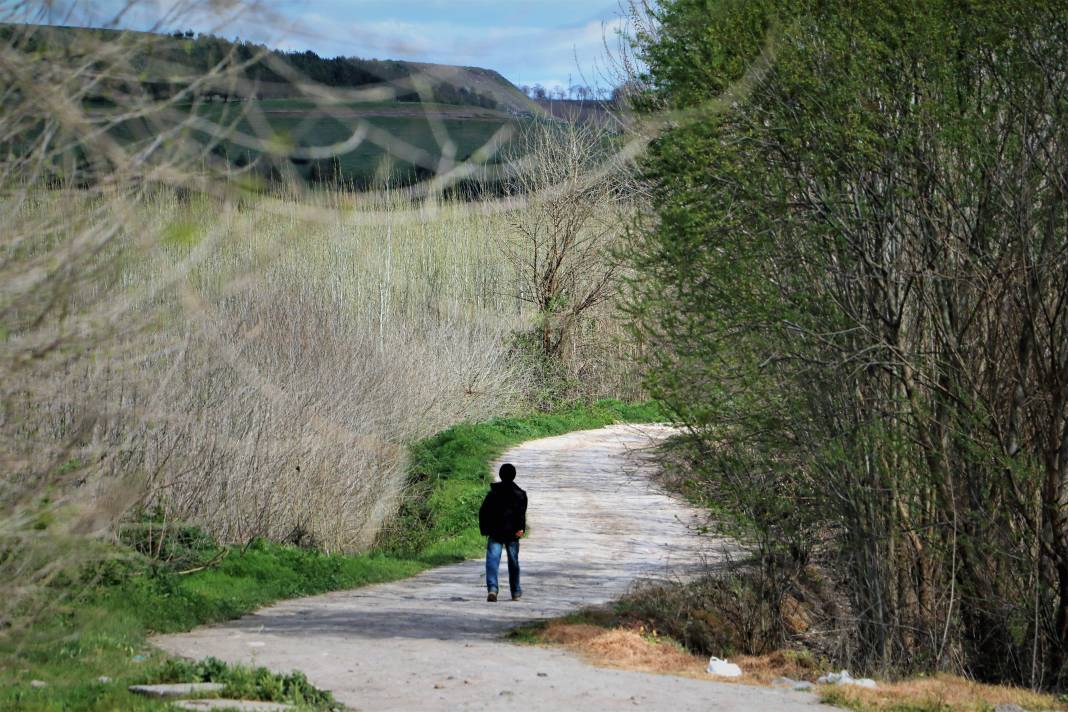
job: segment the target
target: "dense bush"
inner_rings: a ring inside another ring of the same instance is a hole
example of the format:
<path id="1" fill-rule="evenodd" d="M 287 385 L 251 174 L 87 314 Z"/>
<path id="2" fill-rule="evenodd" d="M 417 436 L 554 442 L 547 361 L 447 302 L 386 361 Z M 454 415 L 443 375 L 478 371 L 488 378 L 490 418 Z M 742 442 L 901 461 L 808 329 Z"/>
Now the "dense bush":
<path id="1" fill-rule="evenodd" d="M 688 424 L 696 446 L 695 479 L 769 560 L 800 571 L 818 542 L 849 595 L 847 664 L 875 671 L 943 668 L 965 670 L 983 679 L 1052 686 L 1065 684 L 1068 653 L 1068 325 L 1068 193 L 1063 155 L 1068 147 L 1067 8 L 1059 2 L 722 2 L 674 0 L 661 5 L 659 28 L 638 38 L 649 71 L 647 104 L 674 110 L 674 124 L 654 142 L 646 165 L 657 213 L 635 258 L 634 312 L 653 351 L 648 386 Z"/>

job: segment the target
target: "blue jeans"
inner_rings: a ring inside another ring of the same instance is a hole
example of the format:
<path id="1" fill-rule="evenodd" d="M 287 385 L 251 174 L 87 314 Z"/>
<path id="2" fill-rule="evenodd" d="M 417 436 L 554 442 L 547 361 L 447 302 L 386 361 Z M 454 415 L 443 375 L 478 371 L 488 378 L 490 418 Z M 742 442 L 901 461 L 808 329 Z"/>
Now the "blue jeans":
<path id="1" fill-rule="evenodd" d="M 498 592 L 498 573 L 502 549 L 506 549 L 507 555 L 509 586 L 513 597 L 521 594 L 519 556 L 519 541 L 515 540 L 504 544 L 489 537 L 487 542 L 486 557 L 486 580 L 488 592 Z"/>

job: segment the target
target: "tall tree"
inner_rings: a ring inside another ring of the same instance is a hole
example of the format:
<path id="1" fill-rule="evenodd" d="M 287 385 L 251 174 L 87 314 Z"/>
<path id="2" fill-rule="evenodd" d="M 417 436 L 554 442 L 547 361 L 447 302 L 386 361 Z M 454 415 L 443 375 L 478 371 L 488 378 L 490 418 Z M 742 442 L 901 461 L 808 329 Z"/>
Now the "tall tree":
<path id="1" fill-rule="evenodd" d="M 661 6 L 659 32 L 640 38 L 652 103 L 677 112 L 671 127 L 654 142 L 646 166 L 657 210 L 634 262 L 633 309 L 641 331 L 655 347 L 648 386 L 680 414 L 704 454 L 698 471 L 773 560 L 803 564 L 811 541 L 828 541 L 856 619 L 852 663 L 869 669 L 954 667 L 991 679 L 1050 685 L 1063 682 L 1068 642 L 1068 138 L 1068 13 L 1063 2 L 715 2 L 670 0 Z"/>

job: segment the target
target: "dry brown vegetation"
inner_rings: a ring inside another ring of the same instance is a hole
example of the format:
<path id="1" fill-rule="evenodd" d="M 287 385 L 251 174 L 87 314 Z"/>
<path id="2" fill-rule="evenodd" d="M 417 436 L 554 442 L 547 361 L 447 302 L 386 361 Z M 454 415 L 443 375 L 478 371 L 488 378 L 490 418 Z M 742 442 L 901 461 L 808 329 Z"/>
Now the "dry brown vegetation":
<path id="1" fill-rule="evenodd" d="M 0 41 L 0 145 L 0 383 L 0 624 L 26 615 L 27 596 L 99 553 L 92 542 L 110 540 L 121 521 L 150 514 L 153 524 L 193 523 L 223 542 L 245 544 L 258 536 L 336 551 L 364 551 L 396 509 L 405 487 L 407 448 L 413 441 L 461 420 L 509 414 L 546 402 L 539 359 L 525 338 L 541 321 L 515 268 L 528 196 L 466 204 L 445 198 L 447 189 L 479 168 L 462 162 L 421 166 L 433 175 L 408 191 L 356 193 L 304 185 L 287 172 L 221 162 L 220 141 L 243 141 L 281 164 L 292 158 L 324 160 L 369 139 L 416 161 L 404 144 L 355 120 L 349 142 L 292 147 L 236 99 L 250 89 L 237 56 L 223 56 L 211 71 L 161 96 L 139 83 L 135 58 L 151 54 L 152 36 L 137 34 L 107 42 L 88 32 L 58 49 L 34 46 L 33 27 L 16 27 Z M 571 340 L 552 355 L 567 378 L 552 398 L 633 395 L 637 379 L 622 364 L 622 328 L 605 284 L 567 327 Z M 197 110 L 222 85 L 240 109 L 214 124 Z M 306 98 L 329 108 L 348 98 L 289 73 Z M 0 21 L 40 22 L 43 5 L 18 3 Z M 191 2 L 182 11 L 220 13 L 221 27 L 242 7 Z M 587 204 L 595 212 L 598 241 L 613 207 Z M 234 135 L 238 118 L 265 129 L 262 136 Z M 492 141 L 475 154 L 486 161 L 501 147 Z M 583 246 L 587 226 L 570 235 Z"/>
<path id="2" fill-rule="evenodd" d="M 488 244 L 492 221 L 478 223 L 460 209 L 382 216 L 371 226 L 358 226 L 359 212 L 334 215 L 336 222 L 307 221 L 286 212 L 261 213 L 258 204 L 216 212 L 211 199 L 180 205 L 166 192 L 130 208 L 152 231 L 181 233 L 182 240 L 133 251 L 122 237 L 115 241 L 124 265 L 93 285 L 153 319 L 152 327 L 115 337 L 91 353 L 94 369 L 78 357 L 66 374 L 40 373 L 54 390 L 36 419 L 27 415 L 23 443 L 72 442 L 70 458 L 87 463 L 121 449 L 125 454 L 113 462 L 107 477 L 136 478 L 142 505 L 161 504 L 168 518 L 199 524 L 222 540 L 244 542 L 258 535 L 345 550 L 365 549 L 384 519 L 391 514 L 404 482 L 405 444 L 459 419 L 485 417 L 521 399 L 524 380 L 520 365 L 507 357 L 508 334 L 520 322 L 512 303 L 495 285 L 507 278 L 500 262 L 476 258 Z M 174 265 L 183 265 L 181 280 L 168 285 Z"/>
<path id="3" fill-rule="evenodd" d="M 364 548 L 394 508 L 403 483 L 404 445 L 462 419 L 475 419 L 522 408 L 533 385 L 526 355 L 513 345 L 513 334 L 529 329 L 538 312 L 519 297 L 514 266 L 500 250 L 516 211 L 481 211 L 477 206 L 449 203 L 418 208 L 396 204 L 384 209 L 311 207 L 294 200 L 253 200 L 231 205 L 203 196 L 185 200 L 165 189 L 117 204 L 52 190 L 28 195 L 13 224 L 21 232 L 66 210 L 91 214 L 116 226 L 105 254 L 88 263 L 91 276 L 63 295 L 71 310 L 82 310 L 90 293 L 121 325 L 105 342 L 66 356 L 60 373 L 51 361 L 27 364 L 20 389 L 11 391 L 9 422 L 21 419 L 8 444 L 28 461 L 48 451 L 79 469 L 107 454 L 108 477 L 136 478 L 142 504 L 162 504 L 169 518 L 198 523 L 227 542 L 263 536 L 348 550 Z M 587 394 L 613 393 L 627 373 L 598 362 L 613 357 L 573 345 L 561 362 L 572 365 Z M 611 312 L 598 302 L 583 314 L 587 326 L 601 324 L 599 345 L 611 341 Z M 50 238 L 74 239 L 70 227 Z M 158 243 L 141 241 L 143 234 L 162 236 Z"/>
<path id="4" fill-rule="evenodd" d="M 630 670 L 697 677 L 706 676 L 703 659 L 686 651 L 675 643 L 662 639 L 656 639 L 640 630 L 619 628 L 604 628 L 591 624 L 550 622 L 539 637 L 546 643 L 562 646 L 580 654 L 585 660 L 602 666 Z"/>
<path id="5" fill-rule="evenodd" d="M 644 627 L 604 627 L 592 624 L 551 621 L 538 634 L 539 641 L 571 650 L 593 664 L 604 667 L 738 684 L 771 685 L 778 678 L 813 681 L 829 669 L 826 663 L 820 664 L 809 655 L 790 650 L 778 650 L 762 655 L 742 655 L 729 658 L 741 667 L 744 676 L 737 678 L 714 678 L 706 672 L 707 658 L 690 653 L 673 640 Z M 984 712 L 999 704 L 1014 704 L 1028 710 L 1064 710 L 1068 707 L 1057 697 L 1011 686 L 982 684 L 959 676 L 944 674 L 896 681 L 879 681 L 876 689 L 841 686 L 817 686 L 816 691 L 825 701 L 859 710 L 938 710 L 960 712 Z"/>
<path id="6" fill-rule="evenodd" d="M 706 672 L 708 658 L 688 651 L 673 639 L 642 625 L 607 627 L 583 623 L 570 623 L 554 621 L 549 623 L 539 635 L 539 639 L 546 643 L 565 647 L 578 653 L 591 662 L 602 666 L 653 673 L 677 675 L 699 679 L 746 684 L 770 685 L 776 678 L 787 677 L 797 680 L 815 680 L 823 671 L 812 656 L 797 651 L 779 650 L 762 655 L 743 655 L 729 657 L 730 661 L 739 664 L 744 674 L 738 678 L 714 678 Z"/>
<path id="7" fill-rule="evenodd" d="M 1016 705 L 1027 710 L 1063 710 L 1068 708 L 1061 698 L 1007 685 L 992 685 L 979 683 L 956 675 L 941 674 L 930 677 L 915 678 L 896 682 L 882 683 L 874 690 L 852 687 L 833 687 L 833 694 L 825 694 L 826 701 L 860 710 L 897 710 L 903 707 L 924 710 L 952 710 L 956 712 L 985 712 L 999 705 Z"/>
<path id="8" fill-rule="evenodd" d="M 524 209 L 507 211 L 508 230 L 502 233 L 498 248 L 511 265 L 517 280 L 516 298 L 533 309 L 536 323 L 528 335 L 530 346 L 542 364 L 574 383 L 591 380 L 614 382 L 617 392 L 638 393 L 635 371 L 617 368 L 630 354 L 617 353 L 618 358 L 605 360 L 601 355 L 613 351 L 612 335 L 603 332 L 605 306 L 616 303 L 624 271 L 618 253 L 625 249 L 623 222 L 636 210 L 637 183 L 629 162 L 620 160 L 612 151 L 613 134 L 605 127 L 582 124 L 535 124 L 523 132 L 508 150 L 516 174 L 505 185 L 510 199 L 521 201 Z"/>
<path id="9" fill-rule="evenodd" d="M 528 360 L 513 344 L 513 334 L 529 328 L 536 312 L 517 298 L 513 268 L 498 249 L 511 217 L 467 205 L 307 210 L 300 202 L 261 200 L 231 206 L 206 197 L 180 200 L 174 192 L 160 191 L 118 205 L 60 192 L 28 194 L 15 227 L 38 223 L 64 209 L 92 213 L 119 226 L 105 253 L 90 264 L 92 277 L 63 295 L 73 311 L 83 309 L 86 293 L 104 297 L 97 308 L 114 311 L 118 326 L 103 342 L 63 356 L 62 370 L 51 359 L 26 363 L 6 402 L 8 448 L 43 471 L 67 465 L 79 485 L 65 494 L 83 503 L 91 486 L 103 491 L 121 481 L 115 511 L 98 517 L 102 524 L 129 505 L 159 506 L 168 520 L 197 523 L 224 541 L 245 542 L 258 535 L 340 550 L 363 550 L 393 511 L 404 486 L 405 445 L 461 419 L 474 419 L 521 409 L 533 384 Z M 614 386 L 579 368 L 589 393 Z M 144 244 L 138 234 L 162 235 L 160 242 Z M 30 494 L 41 484 L 24 480 Z"/>

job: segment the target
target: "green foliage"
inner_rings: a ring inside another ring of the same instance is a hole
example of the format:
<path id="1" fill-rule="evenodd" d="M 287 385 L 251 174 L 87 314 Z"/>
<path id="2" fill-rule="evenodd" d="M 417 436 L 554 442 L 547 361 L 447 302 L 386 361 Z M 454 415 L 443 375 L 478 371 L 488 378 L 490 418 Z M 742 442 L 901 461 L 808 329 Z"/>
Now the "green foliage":
<path id="1" fill-rule="evenodd" d="M 762 0 L 728 0 L 724 2 L 710 2 L 706 0 L 676 0 L 662 4 L 658 15 L 662 27 L 667 28 L 652 43 L 648 37 L 639 47 L 642 57 L 650 67 L 655 88 L 672 106 L 692 108 L 716 98 L 742 76 L 759 54 L 776 16 L 796 12 L 797 3 Z"/>
<path id="2" fill-rule="evenodd" d="M 542 622 L 523 624 L 512 628 L 507 632 L 506 637 L 509 642 L 520 644 L 535 645 L 542 642 L 542 636 L 546 624 Z"/>
<path id="3" fill-rule="evenodd" d="M 866 703 L 863 699 L 854 694 L 835 686 L 828 685 L 818 688 L 819 699 L 822 703 L 860 712 L 953 712 L 954 706 L 938 700 L 896 702 L 875 705 Z M 994 706 L 990 706 L 985 709 L 994 710 Z"/>
<path id="4" fill-rule="evenodd" d="M 1049 445 L 1068 441 L 1068 335 L 1065 194 L 1046 187 L 1062 183 L 1068 94 L 1062 81 L 1068 13 L 1058 2 L 718 2 L 671 0 L 658 6 L 659 32 L 641 46 L 656 104 L 680 110 L 676 121 L 653 143 L 644 165 L 657 211 L 634 258 L 631 309 L 650 348 L 647 387 L 693 434 L 692 480 L 706 501 L 715 501 L 767 560 L 800 571 L 819 542 L 841 574 L 852 608 L 853 665 L 880 671 L 962 666 L 983 680 L 1059 684 L 1068 676 L 1068 574 L 1063 509 L 1068 449 Z"/>
<path id="5" fill-rule="evenodd" d="M 176 221 L 169 224 L 163 229 L 162 240 L 167 246 L 187 248 L 194 246 L 199 240 L 201 236 L 199 226 L 190 222 L 180 221 Z"/>
<path id="6" fill-rule="evenodd" d="M 162 508 L 158 507 L 151 511 L 147 511 L 131 517 L 119 527 L 118 536 L 120 542 L 143 556 L 165 563 L 172 569 L 188 568 L 210 561 L 212 557 L 223 553 L 210 536 L 198 527 L 167 522 Z"/>
<path id="7" fill-rule="evenodd" d="M 396 157 L 392 146 L 365 141 L 348 152 L 324 161 L 302 161 L 294 167 L 301 175 L 315 182 L 336 183 L 357 188 L 380 187 L 384 181 L 394 185 L 405 185 L 429 177 L 433 172 Z M 429 160 L 436 161 L 441 158 L 441 147 L 435 138 L 434 130 L 443 125 L 459 156 L 469 156 L 510 123 L 505 118 L 451 118 L 447 112 L 439 116 L 371 115 L 360 118 L 370 126 L 387 134 L 394 140 L 425 152 Z M 266 124 L 272 132 L 268 142 L 274 154 L 285 157 L 296 145 L 291 136 L 300 136 L 303 146 L 326 146 L 343 142 L 352 135 L 352 122 L 325 115 L 316 107 L 277 110 L 289 103 L 285 100 L 259 100 L 255 105 L 265 113 L 256 125 Z M 235 143 L 222 142 L 220 151 L 225 155 L 252 161 L 261 153 Z M 229 109 L 210 105 L 202 109 L 204 115 L 221 123 L 233 123 L 225 118 Z M 248 119 L 236 123 L 235 128 L 246 133 L 256 133 L 256 128 Z M 360 112 L 362 104 L 353 104 L 350 108 Z M 390 162 L 388 168 L 379 170 L 384 161 Z"/>
<path id="8" fill-rule="evenodd" d="M 244 550 L 233 551 L 216 566 L 185 576 L 154 568 L 117 589 L 103 591 L 89 601 L 105 607 L 145 612 L 142 620 L 147 630 L 162 632 L 184 630 L 201 623 L 224 620 L 238 616 L 272 601 L 392 580 L 414 574 L 424 567 L 417 562 L 396 559 L 378 554 L 355 556 L 335 555 L 278 545 L 259 540 Z"/>
<path id="9" fill-rule="evenodd" d="M 483 85 L 482 90 L 461 86 L 427 75 L 421 65 L 403 61 L 345 57 L 323 58 L 310 51 L 279 51 L 245 41 L 234 41 L 208 34 L 165 35 L 126 31 L 40 26 L 19 41 L 16 48 L 45 58 L 98 42 L 125 42 L 128 65 L 142 68 L 139 77 L 148 91 L 157 98 L 171 97 L 186 87 L 184 80 L 174 78 L 176 66 L 192 76 L 201 76 L 228 64 L 243 65 L 241 76 L 251 82 L 267 82 L 272 95 L 300 97 L 306 92 L 290 80 L 293 72 L 305 79 L 327 87 L 354 88 L 407 80 L 416 75 L 422 76 L 428 84 L 426 95 L 428 101 L 493 109 L 498 103 L 493 90 L 517 96 L 519 91 L 493 70 L 464 67 L 462 81 Z M 235 90 L 220 86 L 204 90 L 202 98 L 232 99 Z M 397 96 L 400 101 L 419 102 L 424 98 L 414 91 Z M 9 42 L 14 32 L 12 27 L 0 27 L 0 41 Z M 274 70 L 281 62 L 291 71 L 281 73 Z"/>
<path id="10" fill-rule="evenodd" d="M 59 76 L 78 73 L 76 67 L 92 64 L 102 73 L 111 60 L 123 64 L 125 74 L 137 76 L 140 84 L 123 89 L 134 93 L 122 99 L 110 83 L 94 83 L 77 94 L 87 122 L 105 127 L 108 135 L 133 152 L 168 152 L 180 143 L 202 169 L 209 166 L 231 175 L 234 168 L 257 173 L 255 177 L 240 176 L 239 183 L 255 188 L 259 181 L 274 187 L 282 181 L 300 177 L 312 183 L 332 183 L 359 188 L 408 185 L 431 177 L 443 156 L 443 144 L 435 133 L 446 127 L 453 152 L 445 160 L 481 154 L 484 161 L 493 162 L 496 150 L 482 149 L 513 126 L 507 109 L 528 104 L 524 95 L 495 71 L 452 66 L 447 73 L 427 72 L 427 65 L 346 57 L 322 58 L 311 52 L 280 52 L 263 46 L 206 35 L 180 39 L 148 33 L 50 26 L 0 26 L 0 39 L 19 61 L 51 66 Z M 62 149 L 49 152 L 47 175 L 40 182 L 52 186 L 86 187 L 127 166 L 112 165 L 86 141 L 66 141 Z M 293 148 L 342 144 L 365 126 L 389 137 L 364 141 L 333 164 L 290 155 Z M 353 88 L 371 86 L 389 101 L 359 102 L 307 101 L 305 88 L 293 76 L 305 77 L 328 91 L 335 86 L 342 94 Z M 20 156 L 42 139 L 43 123 L 29 118 L 12 145 Z M 183 246 L 195 244 L 201 236 L 195 226 L 173 225 L 164 236 L 167 243 Z M 445 192 L 453 196 L 472 193 L 496 181 L 473 175 L 462 178 Z M 404 157 L 383 180 L 375 182 L 375 172 L 384 157 Z M 145 106 L 127 117 L 115 118 L 115 106 L 144 102 Z M 426 91 L 394 90 L 415 79 Z M 201 129 L 180 128 L 194 119 Z M 261 139 L 252 142 L 237 133 Z M 169 139 L 156 146 L 161 134 Z M 284 64 L 289 71 L 275 71 Z"/>
<path id="11" fill-rule="evenodd" d="M 529 369 L 531 382 L 528 398 L 534 406 L 550 410 L 556 404 L 564 403 L 574 398 L 574 394 L 582 392 L 582 382 L 571 373 L 561 358 L 546 354 L 544 350 L 541 324 L 533 328 L 516 332 L 512 338 L 511 351 L 515 357 L 524 361 Z M 547 313 L 538 317 L 539 323 L 551 317 Z"/>
<path id="12" fill-rule="evenodd" d="M 329 709 L 337 705 L 331 694 L 317 689 L 310 684 L 304 674 L 298 671 L 283 675 L 275 674 L 264 668 L 253 668 L 229 665 L 213 657 L 197 661 L 190 661 L 179 659 L 169 659 L 146 677 L 153 683 L 207 682 L 226 684 L 224 696 L 237 699 L 250 699 L 289 703 L 320 709 Z"/>
<path id="13" fill-rule="evenodd" d="M 128 674 L 103 680 L 98 677 L 89 682 L 78 680 L 60 669 L 60 662 L 69 661 L 83 652 L 76 646 L 68 646 L 60 651 L 61 660 L 57 660 L 55 665 L 43 666 L 50 680 L 46 687 L 36 688 L 30 685 L 23 675 L 0 694 L 0 702 L 8 709 L 48 712 L 55 710 L 162 710 L 171 708 L 167 703 L 132 694 L 127 689 L 129 685 L 138 684 L 214 682 L 226 685 L 220 696 L 233 699 L 262 700 L 292 704 L 303 710 L 328 710 L 336 708 L 337 704 L 330 693 L 316 689 L 301 672 L 279 675 L 266 669 L 229 665 L 213 657 L 194 662 L 176 659 L 158 660 L 150 655 L 137 656 L 137 663 L 127 663 Z M 73 662 L 75 675 L 90 674 L 80 665 Z M 110 660 L 112 666 L 121 665 L 125 660 Z M 42 672 L 39 667 L 34 674 Z"/>
<path id="14" fill-rule="evenodd" d="M 832 598 L 808 572 L 783 585 L 768 578 L 774 571 L 749 564 L 691 581 L 641 585 L 613 604 L 611 619 L 602 625 L 634 627 L 639 625 L 665 634 L 692 652 L 703 656 L 760 655 L 783 651 L 808 667 L 816 668 L 816 655 L 823 657 L 828 651 L 819 649 L 819 640 L 814 637 L 806 641 L 810 649 L 789 652 L 790 638 L 803 628 L 807 632 L 813 619 L 820 617 Z"/>
<path id="15" fill-rule="evenodd" d="M 125 693 L 125 685 L 144 682 L 205 680 L 225 682 L 234 694 L 329 707 L 328 698 L 311 688 L 299 674 L 279 677 L 263 671 L 221 667 L 217 661 L 191 664 L 167 660 L 145 647 L 147 634 L 186 630 L 196 625 L 234 618 L 278 599 L 360 586 L 410 576 L 426 567 L 421 562 L 396 559 L 378 553 L 361 556 L 331 555 L 258 541 L 244 550 L 232 551 L 215 566 L 187 575 L 177 574 L 172 567 L 138 557 L 117 555 L 86 570 L 82 580 L 65 584 L 71 595 L 58 614 L 17 641 L 6 639 L 0 647 L 5 686 L 0 694 L 0 708 L 53 709 L 158 709 Z M 29 688 L 29 679 L 41 679 L 50 684 L 43 689 Z M 115 679 L 107 685 L 94 682 L 101 674 Z"/>

